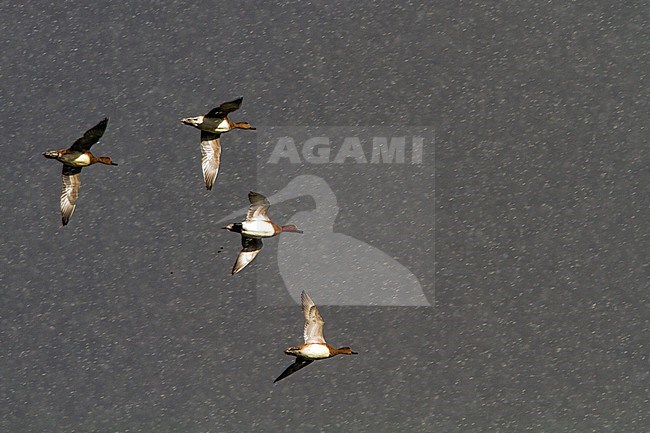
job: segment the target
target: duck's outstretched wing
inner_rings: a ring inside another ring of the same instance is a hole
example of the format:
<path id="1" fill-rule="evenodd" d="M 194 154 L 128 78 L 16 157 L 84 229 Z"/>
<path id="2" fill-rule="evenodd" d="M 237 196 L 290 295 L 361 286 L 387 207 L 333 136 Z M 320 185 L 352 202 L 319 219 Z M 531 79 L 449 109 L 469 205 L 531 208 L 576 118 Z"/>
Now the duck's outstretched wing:
<path id="1" fill-rule="evenodd" d="M 313 360 L 311 360 L 300 358 L 296 358 L 295 362 L 285 369 L 282 374 L 275 379 L 274 382 L 275 383 L 285 378 L 303 368 L 313 362 Z"/>
<path id="2" fill-rule="evenodd" d="M 242 247 L 243 247 L 238 256 L 235 264 L 232 271 L 232 275 L 233 275 L 239 272 L 249 264 L 256 256 L 262 248 L 263 244 L 261 239 L 254 238 L 250 238 L 242 235 Z"/>
<path id="3" fill-rule="evenodd" d="M 304 340 L 306 344 L 313 343 L 319 343 L 324 344 L 325 340 L 323 337 L 323 328 L 324 322 L 318 311 L 317 307 L 309 296 L 305 291 L 302 291 L 301 296 L 301 301 L 303 313 L 305 318 L 304 331 Z"/>
<path id="4" fill-rule="evenodd" d="M 62 221 L 63 226 L 67 225 L 75 209 L 80 185 L 80 177 L 81 167 L 76 167 L 65 165 L 63 165 L 62 178 L 62 184 L 60 201 L 60 205 Z"/>
<path id="5" fill-rule="evenodd" d="M 270 222 L 270 219 L 268 215 L 268 210 L 270 207 L 270 203 L 266 197 L 261 194 L 251 191 L 250 191 L 248 195 L 249 201 L 251 203 L 247 212 L 246 219 L 248 221 L 253 221 L 257 220 Z"/>
<path id="6" fill-rule="evenodd" d="M 205 131 L 201 131 L 201 141 L 202 167 L 206 189 L 210 191 L 215 181 L 219 170 L 221 150 L 220 139 L 220 135 Z"/>
<path id="7" fill-rule="evenodd" d="M 98 142 L 103 135 L 106 129 L 108 121 L 108 118 L 104 118 L 103 120 L 93 127 L 84 133 L 84 135 L 75 141 L 69 149 L 73 151 L 81 151 L 81 152 L 89 150 L 91 146 Z"/>
<path id="8" fill-rule="evenodd" d="M 223 118 L 227 116 L 231 112 L 235 111 L 240 108 L 243 98 L 244 97 L 240 97 L 235 100 L 223 103 L 219 106 L 214 108 L 207 113 L 204 117 L 211 118 Z"/>

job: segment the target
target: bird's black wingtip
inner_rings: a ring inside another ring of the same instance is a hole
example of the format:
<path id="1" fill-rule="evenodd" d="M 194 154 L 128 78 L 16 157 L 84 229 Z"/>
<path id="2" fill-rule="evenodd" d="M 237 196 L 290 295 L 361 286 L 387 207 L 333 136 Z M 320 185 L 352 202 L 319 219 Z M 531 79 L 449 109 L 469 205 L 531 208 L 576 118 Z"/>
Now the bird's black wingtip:
<path id="1" fill-rule="evenodd" d="M 287 375 L 285 375 L 284 373 L 282 374 L 276 378 L 273 382 L 274 384 L 286 378 L 287 377 L 289 376 Z"/>

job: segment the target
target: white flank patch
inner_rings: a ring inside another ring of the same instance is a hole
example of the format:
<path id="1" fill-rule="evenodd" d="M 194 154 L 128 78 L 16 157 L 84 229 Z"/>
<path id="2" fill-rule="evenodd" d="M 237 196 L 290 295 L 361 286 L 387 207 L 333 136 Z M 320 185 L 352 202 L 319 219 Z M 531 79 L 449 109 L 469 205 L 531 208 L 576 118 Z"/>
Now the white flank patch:
<path id="1" fill-rule="evenodd" d="M 262 238 L 263 237 L 270 237 L 274 236 L 275 232 L 273 226 L 269 222 L 265 221 L 248 221 L 242 223 L 242 231 L 246 236 Z"/>
<path id="2" fill-rule="evenodd" d="M 225 119 L 216 127 L 217 132 L 226 132 L 230 130 L 231 129 L 229 124 L 227 120 Z"/>
<path id="3" fill-rule="evenodd" d="M 85 166 L 90 164 L 90 157 L 86 154 L 81 153 L 78 157 L 76 157 L 73 161 L 73 163 L 78 166 Z"/>
<path id="4" fill-rule="evenodd" d="M 301 349 L 301 355 L 307 358 L 315 359 L 319 359 L 328 358 L 330 355 L 329 349 L 325 345 L 319 344 L 310 344 Z"/>

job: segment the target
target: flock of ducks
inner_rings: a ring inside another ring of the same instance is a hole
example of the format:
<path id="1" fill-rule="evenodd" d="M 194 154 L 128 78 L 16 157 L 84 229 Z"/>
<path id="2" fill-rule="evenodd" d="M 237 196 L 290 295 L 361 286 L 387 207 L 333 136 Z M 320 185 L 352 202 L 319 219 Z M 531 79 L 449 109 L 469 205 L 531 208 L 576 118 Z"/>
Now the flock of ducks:
<path id="1" fill-rule="evenodd" d="M 81 182 L 80 177 L 81 168 L 98 163 L 117 166 L 109 157 L 95 157 L 89 149 L 100 140 L 107 128 L 108 118 L 104 119 L 87 131 L 67 149 L 46 151 L 42 155 L 50 159 L 55 159 L 63 164 L 60 203 L 61 218 L 63 227 L 68 224 L 75 210 Z M 248 122 L 233 122 L 227 116 L 240 108 L 243 98 L 241 97 L 232 101 L 223 103 L 206 114 L 193 117 L 182 118 L 181 123 L 195 127 L 201 131 L 202 172 L 207 190 L 211 190 L 216 180 L 219 169 L 221 156 L 220 134 L 236 129 L 256 130 Z M 304 233 L 294 225 L 278 225 L 272 222 L 268 215 L 270 203 L 266 197 L 261 194 L 251 191 L 248 195 L 250 204 L 244 221 L 226 225 L 224 229 L 241 234 L 242 248 L 231 272 L 232 276 L 245 268 L 257 255 L 263 247 L 262 239 L 273 237 L 283 232 Z M 296 357 L 295 362 L 288 367 L 273 383 L 280 381 L 316 360 L 329 358 L 342 354 L 349 355 L 358 354 L 348 347 L 336 348 L 329 345 L 323 337 L 323 320 L 315 304 L 306 292 L 302 290 L 301 297 L 302 312 L 305 318 L 304 331 L 304 343 L 285 349 L 285 354 Z"/>

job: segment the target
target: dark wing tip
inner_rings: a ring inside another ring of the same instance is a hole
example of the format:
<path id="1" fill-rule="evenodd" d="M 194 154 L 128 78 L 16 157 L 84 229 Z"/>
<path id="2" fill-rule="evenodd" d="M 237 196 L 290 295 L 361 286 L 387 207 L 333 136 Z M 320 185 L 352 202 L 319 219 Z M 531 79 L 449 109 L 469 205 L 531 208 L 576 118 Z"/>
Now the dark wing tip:
<path id="1" fill-rule="evenodd" d="M 233 111 L 235 111 L 239 109 L 243 100 L 243 97 L 239 97 L 231 101 L 225 102 L 218 107 L 225 113 L 227 114 Z"/>
<path id="2" fill-rule="evenodd" d="M 313 360 L 302 359 L 297 357 L 295 362 L 287 367 L 282 373 L 282 374 L 275 379 L 273 383 L 275 383 L 287 377 L 301 369 L 305 367 L 313 362 Z"/>
<path id="3" fill-rule="evenodd" d="M 86 131 L 83 136 L 79 138 L 74 142 L 70 148 L 71 150 L 80 151 L 85 151 L 90 149 L 90 147 L 99 141 L 103 135 L 107 127 L 108 119 L 109 118 L 105 118 L 94 126 Z"/>
<path id="4" fill-rule="evenodd" d="M 209 118 L 222 118 L 230 113 L 239 109 L 242 103 L 243 97 L 240 97 L 231 101 L 225 102 L 209 111 L 205 116 Z"/>
<path id="5" fill-rule="evenodd" d="M 105 129 L 108 123 L 109 119 L 110 118 L 106 117 L 98 123 L 94 128 L 101 129 Z"/>

